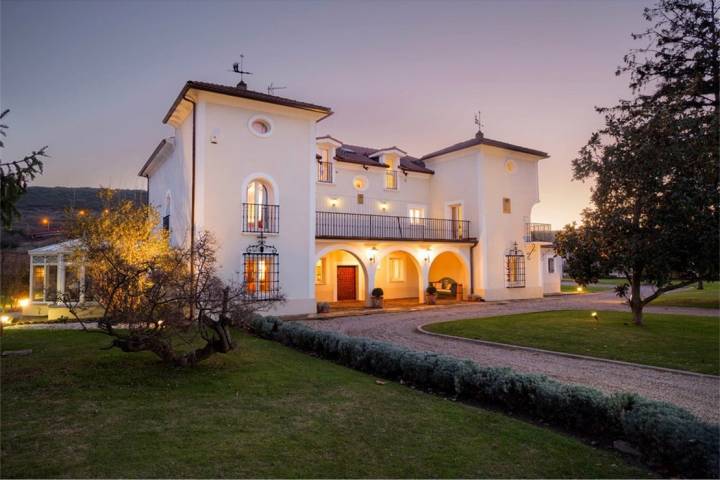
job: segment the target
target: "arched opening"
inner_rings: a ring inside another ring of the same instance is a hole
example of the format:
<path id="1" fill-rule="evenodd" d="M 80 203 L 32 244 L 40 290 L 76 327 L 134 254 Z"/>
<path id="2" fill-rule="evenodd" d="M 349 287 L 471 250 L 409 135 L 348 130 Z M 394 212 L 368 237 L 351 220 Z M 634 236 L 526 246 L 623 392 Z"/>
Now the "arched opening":
<path id="1" fill-rule="evenodd" d="M 421 268 L 416 258 L 408 252 L 401 250 L 396 250 L 389 252 L 378 259 L 375 276 L 375 286 L 383 289 L 385 300 L 391 300 L 406 301 L 411 304 L 424 302 L 424 289 Z"/>
<path id="2" fill-rule="evenodd" d="M 278 233 L 279 221 L 278 215 L 279 211 L 275 200 L 276 195 L 271 184 L 263 179 L 255 178 L 248 182 L 244 192 L 243 215 L 243 232 L 261 232 Z"/>
<path id="3" fill-rule="evenodd" d="M 171 193 L 169 190 L 166 194 L 165 199 L 163 212 L 162 223 L 163 229 L 169 232 L 170 230 L 170 223 L 172 204 L 172 200 Z"/>
<path id="4" fill-rule="evenodd" d="M 428 278 L 428 282 L 437 288 L 439 301 L 447 300 L 450 301 L 456 301 L 459 292 L 462 300 L 468 297 L 469 289 L 469 271 L 462 259 L 455 252 L 445 251 L 434 258 L 429 270 Z"/>
<path id="5" fill-rule="evenodd" d="M 366 299 L 368 277 L 366 267 L 356 253 L 343 249 L 337 249 L 324 252 L 317 259 L 315 265 L 315 297 L 317 302 L 339 302 L 345 305 L 352 305 L 363 306 Z"/>

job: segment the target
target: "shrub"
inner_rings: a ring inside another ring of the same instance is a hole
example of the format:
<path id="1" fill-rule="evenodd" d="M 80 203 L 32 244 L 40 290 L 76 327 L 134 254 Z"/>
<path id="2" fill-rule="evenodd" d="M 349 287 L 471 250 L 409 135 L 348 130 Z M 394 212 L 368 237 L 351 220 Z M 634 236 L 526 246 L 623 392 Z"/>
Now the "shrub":
<path id="1" fill-rule="evenodd" d="M 416 387 L 494 406 L 553 424 L 584 435 L 602 439 L 623 438 L 638 448 L 647 462 L 660 465 L 676 474 L 697 477 L 718 477 L 719 426 L 704 423 L 687 411 L 673 405 L 648 400 L 633 394 L 606 395 L 589 387 L 562 384 L 543 375 L 518 373 L 508 368 L 487 368 L 470 361 L 430 352 L 417 352 L 393 344 L 313 329 L 303 324 L 258 316 L 248 322 L 247 327 L 258 336 L 314 353 L 343 365 L 394 380 L 401 380 Z"/>
<path id="2" fill-rule="evenodd" d="M 380 298 L 384 296 L 384 292 L 382 288 L 377 287 L 373 289 L 371 293 L 371 296 L 376 298 Z"/>
<path id="3" fill-rule="evenodd" d="M 437 289 L 435 286 L 431 285 L 429 285 L 425 290 L 428 295 L 434 295 L 437 293 Z"/>

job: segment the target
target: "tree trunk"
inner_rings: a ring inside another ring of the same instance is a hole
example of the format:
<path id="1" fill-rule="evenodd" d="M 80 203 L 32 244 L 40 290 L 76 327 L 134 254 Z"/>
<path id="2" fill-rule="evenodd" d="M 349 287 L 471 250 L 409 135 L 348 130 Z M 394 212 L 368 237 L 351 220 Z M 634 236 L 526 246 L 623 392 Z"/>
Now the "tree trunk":
<path id="1" fill-rule="evenodd" d="M 700 280 L 698 280 L 697 287 L 698 290 L 703 290 L 704 288 L 704 284 L 702 279 Z"/>
<path id="2" fill-rule="evenodd" d="M 639 279 L 633 278 L 631 286 L 631 291 L 630 306 L 632 313 L 634 323 L 638 326 L 643 326 L 643 304 L 641 296 L 641 283 Z"/>

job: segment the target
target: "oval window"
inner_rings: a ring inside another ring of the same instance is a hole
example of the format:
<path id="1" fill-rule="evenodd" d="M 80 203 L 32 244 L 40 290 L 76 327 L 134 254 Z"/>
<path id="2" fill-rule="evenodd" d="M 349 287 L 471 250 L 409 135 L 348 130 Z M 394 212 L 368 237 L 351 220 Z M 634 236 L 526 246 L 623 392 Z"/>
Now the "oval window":
<path id="1" fill-rule="evenodd" d="M 272 123 L 270 119 L 264 117 L 254 116 L 249 120 L 248 125 L 251 132 L 256 135 L 260 137 L 265 137 L 269 136 L 272 132 Z"/>

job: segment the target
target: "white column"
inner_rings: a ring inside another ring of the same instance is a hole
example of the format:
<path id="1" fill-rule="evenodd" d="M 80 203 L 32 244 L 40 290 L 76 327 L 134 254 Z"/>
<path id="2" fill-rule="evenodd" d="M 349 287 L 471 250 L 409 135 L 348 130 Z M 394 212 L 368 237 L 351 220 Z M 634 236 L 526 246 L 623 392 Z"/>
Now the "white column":
<path id="1" fill-rule="evenodd" d="M 33 301 L 33 292 L 34 284 L 33 273 L 34 269 L 33 268 L 34 256 L 30 255 L 30 265 L 29 286 L 29 293 L 28 297 L 31 304 Z"/>
<path id="2" fill-rule="evenodd" d="M 376 258 L 374 262 L 369 262 L 366 264 L 367 274 L 367 281 L 365 287 L 365 306 L 372 306 L 372 291 L 375 287 L 375 279 L 377 267 L 376 262 Z"/>
<path id="3" fill-rule="evenodd" d="M 57 261 L 57 265 L 56 294 L 56 303 L 61 305 L 62 301 L 61 298 L 64 292 L 65 284 L 65 260 L 63 254 L 58 254 Z"/>
<path id="4" fill-rule="evenodd" d="M 429 281 L 429 274 L 431 262 L 426 262 L 423 260 L 421 264 L 421 268 L 419 282 L 419 303 L 425 303 L 425 290 L 428 285 Z"/>
<path id="5" fill-rule="evenodd" d="M 85 283 L 86 279 L 85 278 L 86 272 L 84 263 L 81 262 L 79 272 L 79 300 L 80 304 L 84 304 L 85 300 Z"/>
<path id="6" fill-rule="evenodd" d="M 48 279 L 48 270 L 47 257 L 45 257 L 44 260 L 43 266 L 44 270 L 43 281 L 43 297 L 42 301 L 45 302 L 47 301 Z"/>

